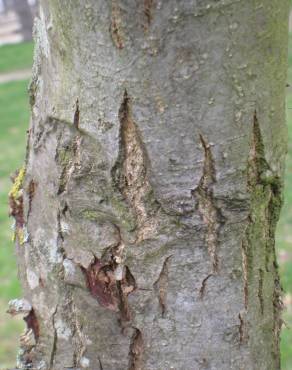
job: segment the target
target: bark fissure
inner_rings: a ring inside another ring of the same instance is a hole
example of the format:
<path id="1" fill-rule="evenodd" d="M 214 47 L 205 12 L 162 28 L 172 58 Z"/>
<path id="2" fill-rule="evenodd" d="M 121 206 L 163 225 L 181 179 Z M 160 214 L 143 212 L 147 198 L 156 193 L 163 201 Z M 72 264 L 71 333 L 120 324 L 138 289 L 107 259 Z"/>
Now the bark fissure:
<path id="1" fill-rule="evenodd" d="M 98 361 L 99 361 L 99 365 L 100 369 L 98 370 L 104 370 L 103 367 L 102 362 L 99 356 Z"/>
<path id="2" fill-rule="evenodd" d="M 132 339 L 129 352 L 129 365 L 128 370 L 143 370 L 143 357 L 144 347 L 143 338 L 142 334 L 140 330 L 136 328 L 132 337 Z"/>
<path id="3" fill-rule="evenodd" d="M 200 290 L 199 291 L 200 299 L 204 299 L 202 298 L 204 297 L 206 288 L 207 282 L 209 279 L 209 278 L 213 276 L 213 274 L 210 274 L 206 276 L 203 280 L 201 284 Z"/>
<path id="4" fill-rule="evenodd" d="M 244 306 L 246 310 L 248 307 L 248 249 L 247 240 L 244 238 L 242 241 L 241 245 L 242 257 L 242 265 L 243 279 L 244 289 L 243 287 L 244 293 Z"/>
<path id="5" fill-rule="evenodd" d="M 145 30 L 146 30 L 150 27 L 153 15 L 152 13 L 153 11 L 154 0 L 144 0 L 144 13 L 146 22 L 145 26 Z"/>
<path id="6" fill-rule="evenodd" d="M 278 220 L 282 202 L 282 184 L 278 176 L 274 174 L 269 164 L 266 159 L 264 142 L 256 111 L 255 110 L 252 121 L 251 140 L 247 169 L 247 188 L 250 195 L 250 213 L 247 220 L 247 226 L 244 238 L 242 242 L 242 269 L 244 285 L 244 304 L 248 316 L 256 317 L 259 322 L 264 319 L 265 316 L 272 315 L 274 336 L 271 340 L 272 352 L 277 354 L 279 350 L 279 344 L 278 335 L 280 331 L 281 323 L 281 290 L 278 273 L 275 249 L 275 228 Z M 270 303 L 266 297 L 272 294 L 276 302 L 274 302 L 272 309 Z M 273 286 L 268 286 L 265 281 L 271 280 L 272 278 L 274 282 Z M 278 364 L 280 358 L 276 356 L 275 363 Z M 254 339 L 252 336 L 252 329 L 250 337 L 254 345 Z M 258 303 L 256 304 L 254 298 L 257 297 Z M 249 304 L 252 298 L 253 305 Z"/>
<path id="7" fill-rule="evenodd" d="M 54 364 L 54 361 L 57 349 L 57 342 L 58 338 L 57 335 L 57 331 L 55 327 L 55 319 L 57 312 L 58 307 L 57 306 L 53 314 L 52 313 L 52 318 L 53 336 L 53 340 L 50 357 L 49 363 L 50 367 L 48 368 L 52 369 Z"/>
<path id="8" fill-rule="evenodd" d="M 209 255 L 211 259 L 213 272 L 217 272 L 219 265 L 218 255 L 217 251 L 218 247 L 218 236 L 221 225 L 224 221 L 219 209 L 216 205 L 213 193 L 213 187 L 216 182 L 216 176 L 215 165 L 210 145 L 200 133 L 200 139 L 204 152 L 203 173 L 198 186 L 195 190 L 191 193 L 198 198 L 198 208 L 201 216 L 207 229 L 205 238 Z"/>
<path id="9" fill-rule="evenodd" d="M 27 218 L 28 218 L 31 212 L 32 208 L 32 202 L 36 191 L 37 185 L 34 180 L 32 180 L 29 182 L 28 189 L 29 205 L 28 209 Z"/>
<path id="10" fill-rule="evenodd" d="M 121 13 L 121 10 L 117 0 L 112 0 L 111 5 L 111 16 L 110 33 L 114 44 L 117 49 L 123 49 L 125 45 L 124 37 L 123 24 Z"/>
<path id="11" fill-rule="evenodd" d="M 136 243 L 152 236 L 155 231 L 155 210 L 151 210 L 157 201 L 153 199 L 153 193 L 148 178 L 149 161 L 139 130 L 132 117 L 130 99 L 126 90 L 125 90 L 122 103 L 119 110 L 120 130 L 120 150 L 119 157 L 113 171 L 113 176 L 115 184 L 123 196 L 136 219 L 136 226 L 137 232 Z"/>
<path id="12" fill-rule="evenodd" d="M 81 167 L 81 161 L 80 156 L 82 137 L 78 134 L 77 134 L 71 145 L 63 149 L 63 153 L 57 153 L 57 160 L 61 167 L 61 174 L 59 180 L 59 186 L 57 194 L 60 195 L 66 192 L 68 188 L 69 182 L 75 170 Z"/>
<path id="13" fill-rule="evenodd" d="M 79 101 L 78 99 L 76 100 L 75 109 L 73 123 L 75 128 L 78 130 L 79 130 L 80 115 L 79 106 Z"/>
<path id="14" fill-rule="evenodd" d="M 239 327 L 239 343 L 242 344 L 245 342 L 245 324 L 244 319 L 241 313 L 239 313 L 238 317 L 240 322 Z"/>
<path id="15" fill-rule="evenodd" d="M 162 267 L 160 274 L 157 280 L 154 284 L 154 288 L 158 293 L 158 299 L 162 317 L 164 317 L 166 313 L 167 307 L 167 300 L 168 282 L 169 276 L 168 278 L 169 273 L 169 269 L 171 261 L 172 256 L 168 256 L 165 260 Z"/>
<path id="16" fill-rule="evenodd" d="M 260 304 L 260 309 L 262 316 L 264 313 L 264 300 L 263 293 L 264 275 L 264 271 L 261 269 L 259 269 L 259 273 L 258 290 L 258 296 Z"/>

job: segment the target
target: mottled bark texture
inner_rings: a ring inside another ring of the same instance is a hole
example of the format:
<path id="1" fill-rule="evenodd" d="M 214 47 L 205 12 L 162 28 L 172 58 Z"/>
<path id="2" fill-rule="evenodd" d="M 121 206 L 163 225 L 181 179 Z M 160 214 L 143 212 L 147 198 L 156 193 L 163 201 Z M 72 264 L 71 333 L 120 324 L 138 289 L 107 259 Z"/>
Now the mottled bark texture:
<path id="1" fill-rule="evenodd" d="M 32 114 L 25 165 L 16 180 L 9 198 L 16 221 L 17 253 L 25 300 L 11 305 L 31 308 L 26 319 L 31 340 L 22 341 L 19 367 L 23 369 L 160 370 L 274 370 L 279 369 L 279 343 L 281 296 L 275 253 L 274 233 L 281 205 L 283 169 L 287 138 L 284 114 L 288 4 L 285 0 L 166 0 L 111 0 L 42 0 L 35 28 L 36 48 L 30 95 Z"/>

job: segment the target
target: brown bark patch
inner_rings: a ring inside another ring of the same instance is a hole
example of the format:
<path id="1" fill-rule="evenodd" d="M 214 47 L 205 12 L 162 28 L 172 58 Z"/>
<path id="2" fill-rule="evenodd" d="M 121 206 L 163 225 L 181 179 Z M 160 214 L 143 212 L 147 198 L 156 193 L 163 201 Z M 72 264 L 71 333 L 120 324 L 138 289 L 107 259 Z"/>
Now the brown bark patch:
<path id="1" fill-rule="evenodd" d="M 28 211 L 28 215 L 30 214 L 32 207 L 32 203 L 35 193 L 37 185 L 34 180 L 32 180 L 29 182 L 28 189 L 29 204 Z"/>
<path id="2" fill-rule="evenodd" d="M 143 358 L 144 346 L 142 334 L 140 330 L 139 329 L 135 329 L 135 331 L 133 335 L 130 347 L 129 356 L 130 361 L 129 362 L 129 366 L 128 370 L 143 370 Z"/>
<path id="3" fill-rule="evenodd" d="M 151 23 L 152 19 L 152 15 L 154 0 L 144 0 L 144 7 L 145 25 L 145 32 L 148 29 Z"/>
<path id="4" fill-rule="evenodd" d="M 112 0 L 111 17 L 110 32 L 114 45 L 119 49 L 123 49 L 124 47 L 124 36 L 122 26 L 121 10 L 118 4 L 117 0 Z"/>

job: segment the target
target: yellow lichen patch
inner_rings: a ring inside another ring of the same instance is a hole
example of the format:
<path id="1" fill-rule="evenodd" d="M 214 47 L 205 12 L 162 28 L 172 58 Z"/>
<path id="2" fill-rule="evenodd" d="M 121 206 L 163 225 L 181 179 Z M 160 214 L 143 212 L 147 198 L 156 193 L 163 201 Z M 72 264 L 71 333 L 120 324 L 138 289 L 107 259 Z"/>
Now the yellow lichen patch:
<path id="1" fill-rule="evenodd" d="M 24 232 L 23 228 L 18 228 L 16 232 L 19 244 L 22 245 L 25 243 L 25 239 Z"/>
<path id="2" fill-rule="evenodd" d="M 14 199 L 18 199 L 20 195 L 20 191 L 22 187 L 26 170 L 24 166 L 19 170 L 19 172 L 13 184 L 12 188 L 9 193 L 9 197 L 13 198 Z"/>

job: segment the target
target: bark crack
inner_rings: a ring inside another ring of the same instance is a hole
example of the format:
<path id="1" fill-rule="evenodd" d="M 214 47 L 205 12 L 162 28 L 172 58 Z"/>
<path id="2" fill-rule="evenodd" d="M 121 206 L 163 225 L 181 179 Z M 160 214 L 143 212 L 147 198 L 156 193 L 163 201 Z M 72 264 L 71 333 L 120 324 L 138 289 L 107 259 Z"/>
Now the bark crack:
<path id="1" fill-rule="evenodd" d="M 246 310 L 248 307 L 248 247 L 246 239 L 244 238 L 242 241 L 241 247 L 242 255 L 242 269 L 243 273 L 244 293 L 244 305 Z"/>
<path id="2" fill-rule="evenodd" d="M 130 345 L 129 358 L 129 365 L 128 370 L 143 370 L 143 365 L 142 367 L 143 362 L 143 358 L 144 346 L 142 334 L 140 330 L 136 328 L 132 337 L 132 340 Z"/>
<path id="3" fill-rule="evenodd" d="M 98 357 L 99 365 L 100 369 L 98 370 L 103 370 L 103 367 L 102 362 L 100 358 L 101 357 Z"/>
<path id="4" fill-rule="evenodd" d="M 152 12 L 153 8 L 154 0 L 144 0 L 144 7 L 145 25 L 145 31 L 147 31 L 151 24 L 152 18 L 153 17 Z"/>
<path id="5" fill-rule="evenodd" d="M 172 256 L 168 256 L 165 260 L 162 267 L 160 274 L 157 280 L 153 285 L 155 289 L 158 293 L 159 306 L 160 306 L 162 317 L 164 317 L 166 313 L 167 307 L 167 294 L 169 278 L 169 268 L 171 261 Z"/>
<path id="6" fill-rule="evenodd" d="M 198 186 L 192 193 L 193 196 L 197 196 L 198 200 L 198 208 L 202 218 L 207 228 L 205 240 L 207 245 L 208 251 L 212 264 L 213 272 L 217 272 L 219 263 L 217 251 L 218 247 L 218 237 L 220 226 L 224 221 L 220 211 L 215 204 L 213 192 L 213 186 L 216 182 L 216 170 L 210 145 L 200 133 L 200 139 L 204 152 L 204 156 L 203 173 Z"/>
<path id="7" fill-rule="evenodd" d="M 199 293 L 200 293 L 200 299 L 204 299 L 203 298 L 205 294 L 206 287 L 208 279 L 214 275 L 212 274 L 207 275 L 204 279 L 203 279 Z"/>
<path id="8" fill-rule="evenodd" d="M 124 35 L 122 23 L 121 10 L 118 4 L 117 0 L 112 0 L 111 5 L 111 17 L 110 32 L 114 45 L 119 49 L 123 49 L 124 47 Z"/>
<path id="9" fill-rule="evenodd" d="M 53 335 L 53 341 L 50 358 L 50 369 L 54 368 L 53 367 L 55 357 L 57 348 L 57 339 L 58 339 L 57 335 L 57 331 L 55 327 L 55 317 L 57 313 L 58 307 L 57 305 L 53 313 L 52 317 Z"/>
<path id="10" fill-rule="evenodd" d="M 76 102 L 74 116 L 73 122 L 74 126 L 78 131 L 79 129 L 80 116 L 79 105 L 79 101 L 77 98 Z"/>
<path id="11" fill-rule="evenodd" d="M 125 90 L 122 103 L 119 110 L 120 130 L 120 150 L 119 157 L 116 164 L 113 169 L 113 176 L 114 182 L 128 204 L 136 219 L 137 237 L 136 243 L 151 237 L 155 231 L 156 227 L 154 216 L 151 212 L 150 207 L 154 205 L 155 201 L 153 197 L 153 192 L 148 177 L 149 160 L 143 144 L 143 142 L 137 126 L 132 118 L 130 99 L 126 90 Z"/>
<path id="12" fill-rule="evenodd" d="M 239 312 L 238 316 L 240 324 L 239 325 L 239 344 L 243 344 L 245 339 L 245 333 L 244 335 L 245 329 L 245 324 L 243 316 Z"/>
<path id="13" fill-rule="evenodd" d="M 57 157 L 57 161 L 58 161 L 62 168 L 61 173 L 59 180 L 59 186 L 57 194 L 60 195 L 68 190 L 68 185 L 71 178 L 76 169 L 81 168 L 81 144 L 82 138 L 80 135 L 76 135 L 71 146 L 66 148 L 63 153 L 58 153 Z"/>
<path id="14" fill-rule="evenodd" d="M 259 269 L 258 274 L 259 272 L 258 289 L 258 296 L 260 304 L 260 309 L 262 316 L 264 313 L 264 302 L 263 289 L 264 275 L 264 271 L 261 269 Z"/>

